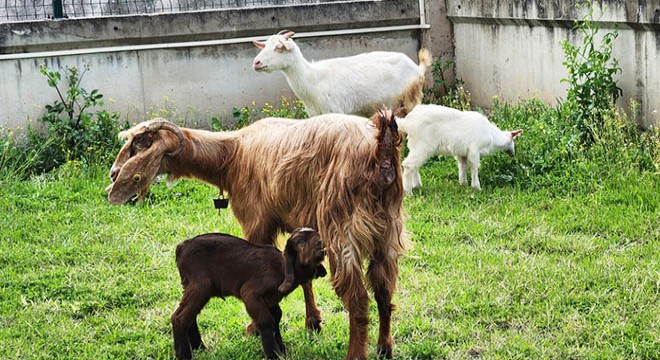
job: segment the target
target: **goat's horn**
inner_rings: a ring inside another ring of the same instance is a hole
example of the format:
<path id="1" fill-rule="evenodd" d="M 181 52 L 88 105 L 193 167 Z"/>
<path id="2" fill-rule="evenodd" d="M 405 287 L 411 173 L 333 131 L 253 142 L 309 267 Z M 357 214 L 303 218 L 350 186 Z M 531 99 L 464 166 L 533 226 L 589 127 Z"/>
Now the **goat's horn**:
<path id="1" fill-rule="evenodd" d="M 160 121 L 156 121 L 152 123 L 147 127 L 146 131 L 155 132 L 161 129 L 168 130 L 172 132 L 177 136 L 179 141 L 179 145 L 177 149 L 167 154 L 169 156 L 174 156 L 178 154 L 182 150 L 184 146 L 184 137 L 180 129 L 175 125 L 168 121 L 162 120 Z"/>
<path id="2" fill-rule="evenodd" d="M 290 39 L 294 34 L 295 36 L 295 32 L 288 30 L 284 29 L 286 30 L 282 30 L 276 35 L 283 35 L 286 39 Z"/>

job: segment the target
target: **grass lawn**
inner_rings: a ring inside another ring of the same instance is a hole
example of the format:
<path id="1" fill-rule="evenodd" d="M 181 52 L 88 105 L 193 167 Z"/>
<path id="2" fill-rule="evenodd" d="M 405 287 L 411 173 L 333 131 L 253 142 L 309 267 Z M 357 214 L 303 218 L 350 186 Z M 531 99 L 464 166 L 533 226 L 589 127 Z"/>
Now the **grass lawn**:
<path id="1" fill-rule="evenodd" d="M 401 260 L 399 288 L 394 302 L 399 306 L 393 317 L 396 359 L 660 359 L 660 174 L 646 171 L 614 171 L 582 188 L 578 180 L 568 180 L 569 186 L 527 187 L 516 182 L 499 182 L 497 164 L 509 160 L 505 155 L 497 155 L 484 159 L 481 173 L 482 193 L 458 185 L 454 159 L 435 159 L 422 168 L 423 186 L 405 199 L 406 226 L 415 247 Z M 184 239 L 201 233 L 218 231 L 241 235 L 241 230 L 227 209 L 219 213 L 211 204 L 216 191 L 208 185 L 185 180 L 168 188 L 164 183 L 154 186 L 144 204 L 112 207 L 105 199 L 108 166 L 88 168 L 71 164 L 49 174 L 23 181 L 0 178 L 0 359 L 173 359 L 170 316 L 180 300 L 181 290 L 174 260 L 175 245 Z M 323 313 L 324 329 L 319 335 L 304 330 L 304 303 L 299 289 L 283 301 L 283 335 L 290 359 L 343 359 L 348 343 L 347 314 L 325 278 L 315 282 L 318 303 Z M 202 336 L 209 350 L 197 354 L 197 359 L 256 359 L 262 355 L 259 339 L 242 334 L 249 319 L 240 301 L 213 299 L 199 317 Z M 378 311 L 371 301 L 370 352 L 374 358 Z"/>

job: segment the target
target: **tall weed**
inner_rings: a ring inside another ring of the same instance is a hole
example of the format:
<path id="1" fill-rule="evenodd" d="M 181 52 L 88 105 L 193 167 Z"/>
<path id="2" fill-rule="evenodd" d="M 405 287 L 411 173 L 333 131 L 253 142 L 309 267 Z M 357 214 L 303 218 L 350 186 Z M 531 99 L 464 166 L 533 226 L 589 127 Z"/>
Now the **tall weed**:
<path id="1" fill-rule="evenodd" d="M 61 84 L 63 75 L 42 65 L 40 71 L 45 76 L 49 86 L 56 91 L 58 98 L 51 104 L 45 106 L 45 114 L 38 119 L 47 128 L 43 131 L 32 128 L 28 128 L 28 142 L 34 146 L 41 144 L 49 144 L 44 148 L 36 167 L 41 171 L 48 171 L 69 161 L 82 161 L 88 163 L 106 161 L 115 151 L 119 145 L 117 137 L 120 128 L 118 112 L 110 112 L 104 109 L 103 95 L 96 88 L 88 92 L 82 85 L 82 80 L 89 67 L 85 66 L 82 71 L 74 67 L 66 67 L 64 75 L 65 85 Z M 96 112 L 91 110 L 97 108 Z"/>
<path id="2" fill-rule="evenodd" d="M 565 57 L 563 64 L 568 69 L 568 77 L 560 80 L 569 84 L 566 101 L 562 104 L 570 109 L 570 118 L 575 126 L 581 133 L 582 141 L 586 144 L 592 143 L 598 135 L 597 133 L 604 122 L 608 112 L 622 94 L 622 89 L 618 86 L 614 76 L 622 71 L 616 58 L 612 57 L 612 49 L 614 41 L 618 37 L 618 32 L 614 31 L 607 32 L 602 38 L 599 45 L 597 45 L 597 37 L 599 28 L 594 19 L 594 12 L 592 2 L 587 2 L 588 12 L 581 20 L 576 21 L 573 29 L 582 37 L 582 44 L 575 45 L 566 40 L 561 42 Z"/>

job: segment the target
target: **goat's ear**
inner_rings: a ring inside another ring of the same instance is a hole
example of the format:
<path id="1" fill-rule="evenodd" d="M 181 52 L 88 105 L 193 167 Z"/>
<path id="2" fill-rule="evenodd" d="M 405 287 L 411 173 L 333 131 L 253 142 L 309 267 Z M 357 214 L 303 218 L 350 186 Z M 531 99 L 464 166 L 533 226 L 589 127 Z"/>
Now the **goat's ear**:
<path id="1" fill-rule="evenodd" d="M 512 139 L 514 139 L 519 136 L 523 133 L 523 130 L 521 129 L 516 130 L 511 132 Z"/>
<path id="2" fill-rule="evenodd" d="M 285 271 L 284 278 L 283 282 L 279 285 L 278 290 L 280 293 L 287 294 L 293 290 L 295 278 L 294 277 L 294 268 L 297 256 L 296 252 L 292 244 L 287 243 L 284 254 L 285 262 Z"/>
<path id="3" fill-rule="evenodd" d="M 265 46 L 265 42 L 261 42 L 254 40 L 251 42 L 257 47 L 261 49 L 263 49 Z"/>
<path id="4" fill-rule="evenodd" d="M 150 148 L 130 158 L 121 168 L 116 176 L 116 180 L 105 190 L 108 192 L 108 199 L 111 204 L 121 204 L 125 203 L 138 193 L 138 201 L 142 200 L 150 185 L 154 180 L 160 169 L 161 161 L 167 150 L 162 143 L 154 143 Z"/>

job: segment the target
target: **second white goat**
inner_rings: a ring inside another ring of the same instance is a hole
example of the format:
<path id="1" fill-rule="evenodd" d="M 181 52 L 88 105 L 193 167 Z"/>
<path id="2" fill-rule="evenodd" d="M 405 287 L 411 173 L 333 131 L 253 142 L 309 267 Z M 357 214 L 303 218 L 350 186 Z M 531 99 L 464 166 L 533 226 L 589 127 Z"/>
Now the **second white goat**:
<path id="1" fill-rule="evenodd" d="M 407 134 L 409 154 L 402 163 L 403 169 L 403 183 L 405 191 L 410 193 L 414 187 L 422 185 L 419 169 L 429 158 L 435 155 L 453 155 L 458 162 L 459 176 L 459 183 L 463 185 L 467 184 L 467 172 L 468 160 L 471 165 L 471 186 L 477 190 L 481 190 L 478 174 L 481 156 L 485 156 L 497 151 L 503 151 L 513 156 L 515 151 L 514 140 L 522 134 L 523 130 L 507 131 L 502 131 L 482 114 L 472 111 L 463 111 L 438 105 L 418 105 L 404 119 L 397 119 L 397 123 L 401 131 Z"/>
<path id="2" fill-rule="evenodd" d="M 253 70 L 260 72 L 282 71 L 295 94 L 303 103 L 309 116 L 331 113 L 339 113 L 360 115 L 370 117 L 376 110 L 384 105 L 390 108 L 402 106 L 409 111 L 422 101 L 425 73 L 432 60 L 431 54 L 426 48 L 419 51 L 419 65 L 415 64 L 409 57 L 402 53 L 380 51 L 365 53 L 353 56 L 327 59 L 311 63 L 305 59 L 296 43 L 291 38 L 295 33 L 284 29 L 280 33 L 270 36 L 266 42 L 253 41 L 254 45 L 262 49 L 253 61 Z"/>

